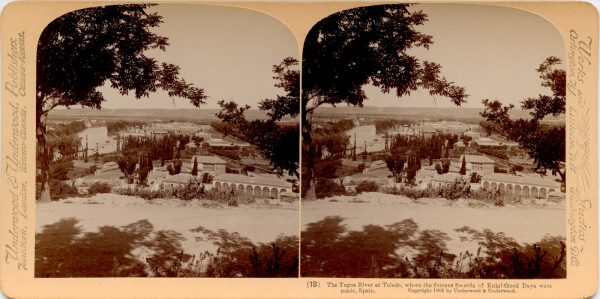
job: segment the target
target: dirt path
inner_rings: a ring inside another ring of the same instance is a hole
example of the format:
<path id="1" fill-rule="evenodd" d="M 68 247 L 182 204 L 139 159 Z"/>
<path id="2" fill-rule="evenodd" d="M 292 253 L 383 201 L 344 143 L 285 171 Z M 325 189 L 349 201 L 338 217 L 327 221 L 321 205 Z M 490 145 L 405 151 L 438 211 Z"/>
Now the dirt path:
<path id="1" fill-rule="evenodd" d="M 461 242 L 459 233 L 453 230 L 466 226 L 478 230 L 489 229 L 496 233 L 504 232 L 507 237 L 511 237 L 520 243 L 531 243 L 540 241 L 545 235 L 556 236 L 566 236 L 564 203 L 545 206 L 540 206 L 470 207 L 466 201 L 458 201 L 449 206 L 449 201 L 442 199 L 437 200 L 433 199 L 415 201 L 398 196 L 379 193 L 364 193 L 356 197 L 345 196 L 302 203 L 302 221 L 303 229 L 307 224 L 319 221 L 328 216 L 341 216 L 346 220 L 342 223 L 350 230 L 361 230 L 363 226 L 371 224 L 381 226 L 399 222 L 405 219 L 413 219 L 418 225 L 420 230 L 426 229 L 443 231 L 452 239 L 446 243 L 449 251 L 455 253 L 477 250 L 477 244 Z"/>
<path id="2" fill-rule="evenodd" d="M 146 201 L 140 198 L 111 194 L 99 194 L 89 198 L 73 198 L 51 203 L 38 204 L 36 212 L 36 233 L 40 233 L 45 225 L 53 224 L 65 218 L 74 218 L 78 220 L 77 224 L 82 233 L 89 232 L 97 232 L 100 227 L 105 226 L 121 227 L 142 220 L 147 220 L 153 227 L 154 231 L 169 230 L 180 233 L 185 239 L 181 243 L 182 248 L 186 253 L 195 254 L 208 250 L 214 250 L 214 245 L 208 241 L 196 241 L 197 234 L 189 230 L 201 226 L 214 231 L 221 229 L 231 233 L 237 232 L 243 237 L 247 237 L 254 243 L 268 243 L 273 241 L 281 234 L 292 236 L 298 236 L 298 212 L 297 203 L 284 204 L 280 206 L 248 206 L 217 208 L 207 208 L 197 201 L 188 203 L 178 200 L 162 200 Z"/>

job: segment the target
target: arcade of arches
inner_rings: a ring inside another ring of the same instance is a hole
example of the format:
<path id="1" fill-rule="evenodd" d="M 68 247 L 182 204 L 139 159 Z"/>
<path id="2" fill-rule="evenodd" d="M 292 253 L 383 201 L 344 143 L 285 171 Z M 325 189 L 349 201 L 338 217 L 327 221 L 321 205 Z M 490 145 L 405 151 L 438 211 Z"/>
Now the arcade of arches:
<path id="1" fill-rule="evenodd" d="M 279 199 L 281 193 L 291 191 L 285 188 L 273 187 L 243 183 L 238 183 L 230 182 L 232 183 L 222 182 L 215 182 L 214 186 L 217 190 L 228 191 L 232 191 L 238 194 L 243 194 L 257 197 Z"/>
<path id="2" fill-rule="evenodd" d="M 510 194 L 524 197 L 539 198 L 545 199 L 548 198 L 548 193 L 558 190 L 556 187 L 552 187 L 536 185 L 529 184 L 513 183 L 499 182 L 482 180 L 482 187 L 487 190 L 498 190 Z"/>

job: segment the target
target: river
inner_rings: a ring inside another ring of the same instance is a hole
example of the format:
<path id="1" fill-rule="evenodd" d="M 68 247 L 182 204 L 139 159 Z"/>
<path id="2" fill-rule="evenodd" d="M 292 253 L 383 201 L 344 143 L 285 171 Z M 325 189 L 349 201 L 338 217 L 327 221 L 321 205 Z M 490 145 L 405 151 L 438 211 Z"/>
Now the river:
<path id="1" fill-rule="evenodd" d="M 350 142 L 349 146 L 350 148 L 354 146 L 354 138 L 356 137 L 357 154 L 361 154 L 366 144 L 366 148 L 368 152 L 380 151 L 384 150 L 385 146 L 385 140 L 383 136 L 376 134 L 376 129 L 375 125 L 364 125 L 360 126 L 357 126 L 347 131 L 346 133 L 350 138 Z"/>
<path id="2" fill-rule="evenodd" d="M 108 133 L 107 127 L 103 126 L 101 127 L 94 127 L 88 128 L 77 134 L 81 139 L 81 143 L 80 150 L 84 150 L 86 145 L 86 138 L 87 136 L 88 151 L 88 155 L 93 155 L 96 151 L 97 147 L 99 154 L 111 153 L 116 151 L 116 140 L 113 136 L 109 136 Z"/>

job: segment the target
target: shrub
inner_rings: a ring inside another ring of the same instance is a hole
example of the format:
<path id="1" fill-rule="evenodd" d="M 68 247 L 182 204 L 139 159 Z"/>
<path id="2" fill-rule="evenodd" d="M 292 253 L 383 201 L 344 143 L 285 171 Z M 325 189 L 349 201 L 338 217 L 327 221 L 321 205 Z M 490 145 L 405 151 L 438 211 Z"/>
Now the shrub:
<path id="1" fill-rule="evenodd" d="M 118 194 L 122 195 L 131 196 L 135 196 L 140 197 L 147 200 L 150 200 L 158 198 L 169 198 L 173 197 L 171 192 L 164 190 L 153 191 L 146 188 L 141 188 L 137 187 L 131 188 L 129 187 L 117 188 L 113 191 Z"/>
<path id="2" fill-rule="evenodd" d="M 374 192 L 378 191 L 379 188 L 376 182 L 370 181 L 361 181 L 356 187 L 356 192 L 359 194 L 363 192 Z"/>
<path id="3" fill-rule="evenodd" d="M 250 172 L 254 172 L 256 169 L 255 167 L 251 165 L 248 165 L 243 167 L 243 172 L 246 173 Z"/>
<path id="4" fill-rule="evenodd" d="M 402 195 L 412 199 L 429 198 L 435 198 L 440 197 L 451 200 L 455 200 L 459 198 L 468 198 L 471 192 L 470 189 L 470 185 L 465 179 L 458 178 L 455 182 L 438 187 L 430 187 L 423 189 L 403 186 L 399 187 L 385 188 L 381 190 L 382 192 L 397 195 Z"/>
<path id="5" fill-rule="evenodd" d="M 97 182 L 93 184 L 88 188 L 88 194 L 92 194 L 91 195 L 99 193 L 110 193 L 111 191 L 111 186 L 107 183 L 99 182 Z"/>
<path id="6" fill-rule="evenodd" d="M 96 170 L 97 170 L 97 166 L 95 165 L 93 165 L 89 167 L 87 171 L 88 176 L 89 175 L 91 175 L 95 174 Z"/>
<path id="7" fill-rule="evenodd" d="M 335 157 L 333 158 L 329 158 L 323 159 L 316 163 L 314 171 L 315 177 L 325 179 L 332 179 L 337 177 L 336 172 L 342 166 L 341 159 Z"/>
<path id="8" fill-rule="evenodd" d="M 358 173 L 362 173 L 365 168 L 365 164 L 363 163 L 362 163 L 358 165 L 356 169 L 356 170 Z"/>
<path id="9" fill-rule="evenodd" d="M 500 168 L 496 166 L 494 166 L 494 173 L 508 173 L 508 171 L 506 169 Z"/>
<path id="10" fill-rule="evenodd" d="M 212 183 L 213 177 L 213 176 L 208 173 L 204 173 L 202 177 L 202 183 L 203 183 L 207 184 Z"/>
<path id="11" fill-rule="evenodd" d="M 230 173 L 239 174 L 239 171 L 236 169 L 231 169 L 233 168 L 226 167 L 226 173 Z"/>
<path id="12" fill-rule="evenodd" d="M 171 190 L 173 197 L 187 201 L 194 199 L 198 199 L 202 198 L 205 192 L 204 185 L 190 182 L 188 184 L 174 188 Z"/>
<path id="13" fill-rule="evenodd" d="M 318 178 L 315 191 L 317 198 L 322 198 L 329 197 L 337 195 L 344 195 L 346 192 L 344 187 L 330 179 Z"/>
<path id="14" fill-rule="evenodd" d="M 354 174 L 362 172 L 362 170 L 360 171 L 358 171 L 359 168 L 348 165 L 341 165 L 340 167 L 336 169 L 335 174 L 331 177 L 328 178 L 339 178 L 353 175 Z"/>
<path id="15" fill-rule="evenodd" d="M 385 193 L 405 196 L 409 198 L 414 200 L 422 198 L 433 198 L 437 197 L 438 191 L 436 188 L 431 188 L 421 189 L 413 187 L 408 187 L 403 186 L 399 187 L 385 188 L 380 191 Z"/>
<path id="16" fill-rule="evenodd" d="M 477 173 L 478 172 L 474 172 L 472 173 L 471 174 L 470 179 L 470 183 L 480 183 L 481 181 L 482 176 Z"/>
<path id="17" fill-rule="evenodd" d="M 203 199 L 220 202 L 227 202 L 228 200 L 229 195 L 227 192 L 213 188 L 214 189 L 207 190 L 203 195 Z"/>
<path id="18" fill-rule="evenodd" d="M 79 195 L 79 193 L 76 187 L 63 181 L 61 181 L 51 180 L 49 184 L 50 184 L 50 194 L 52 199 L 58 199 L 75 196 Z"/>
<path id="19" fill-rule="evenodd" d="M 73 169 L 73 161 L 69 159 L 65 159 L 57 161 L 51 162 L 50 161 L 49 170 L 49 175 L 51 179 L 58 181 L 63 181 L 68 179 L 69 177 L 66 175 L 70 172 L 69 171 Z"/>
<path id="20" fill-rule="evenodd" d="M 471 191 L 470 198 L 481 201 L 494 204 L 496 206 L 504 206 L 505 203 L 517 203 L 521 201 L 518 196 L 512 194 L 508 194 L 506 191 L 494 190 L 480 189 L 472 192 Z"/>
<path id="21" fill-rule="evenodd" d="M 438 195 L 443 198 L 451 200 L 455 200 L 461 198 L 467 198 L 470 193 L 470 185 L 465 179 L 457 178 L 453 183 L 444 185 L 437 190 L 439 190 Z"/>
<path id="22" fill-rule="evenodd" d="M 443 171 L 441 166 L 438 162 L 435 166 L 435 169 L 438 174 L 443 174 Z"/>
<path id="23" fill-rule="evenodd" d="M 203 198 L 205 191 L 203 185 L 194 183 L 190 183 L 183 186 L 167 189 L 151 190 L 147 188 L 141 188 L 137 187 L 131 188 L 130 187 L 118 188 L 114 190 L 115 193 L 123 195 L 140 197 L 147 200 L 151 200 L 159 198 L 176 198 L 187 201 L 194 199 L 198 199 Z"/>

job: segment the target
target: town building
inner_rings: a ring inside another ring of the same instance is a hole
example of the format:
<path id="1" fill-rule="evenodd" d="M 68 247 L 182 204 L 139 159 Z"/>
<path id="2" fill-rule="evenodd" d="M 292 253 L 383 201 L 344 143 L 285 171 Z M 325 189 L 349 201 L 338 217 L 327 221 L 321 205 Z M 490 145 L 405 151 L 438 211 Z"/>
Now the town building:
<path id="1" fill-rule="evenodd" d="M 476 172 L 479 174 L 484 174 L 493 173 L 494 169 L 495 161 L 487 156 L 481 155 L 462 155 L 459 160 L 459 163 L 462 163 L 463 159 L 465 159 L 466 165 L 466 169 L 467 173 Z"/>
<path id="2" fill-rule="evenodd" d="M 186 186 L 191 183 L 200 183 L 200 182 L 196 176 L 192 176 L 191 174 L 184 173 L 181 173 L 169 176 L 168 176 L 163 180 L 162 184 L 163 188 L 174 188 Z"/>
<path id="3" fill-rule="evenodd" d="M 480 146 L 497 147 L 506 147 L 504 148 L 518 147 L 518 143 L 507 141 L 498 140 L 486 137 L 481 137 L 472 141 L 476 143 Z"/>
<path id="4" fill-rule="evenodd" d="M 219 138 L 213 138 L 211 139 L 206 141 L 209 146 L 211 147 L 229 149 L 245 147 L 249 147 L 250 145 L 249 143 L 241 142 L 226 141 L 226 140 Z"/>
<path id="5" fill-rule="evenodd" d="M 498 190 L 513 195 L 524 197 L 540 198 L 547 199 L 549 194 L 556 194 L 557 191 L 560 191 L 561 184 L 549 178 L 541 178 L 525 176 L 520 176 L 496 173 L 492 173 L 482 177 L 481 182 L 482 187 L 487 190 Z"/>
<path id="6" fill-rule="evenodd" d="M 213 178 L 213 187 L 217 190 L 225 191 L 227 192 L 232 191 L 238 194 L 242 194 L 256 197 L 280 199 L 281 194 L 288 194 L 288 192 L 292 192 L 292 184 L 279 178 L 256 176 L 248 176 L 237 174 L 231 174 L 227 173 L 218 175 Z"/>
<path id="7" fill-rule="evenodd" d="M 457 180 L 462 178 L 461 174 L 456 173 L 452 173 L 448 172 L 450 173 L 445 173 L 434 177 L 430 180 L 429 187 L 441 187 L 455 183 Z"/>
<path id="8" fill-rule="evenodd" d="M 198 147 L 195 142 L 190 142 L 186 144 L 185 145 L 186 150 L 196 150 Z"/>
<path id="9" fill-rule="evenodd" d="M 195 133 L 197 134 L 194 136 L 202 138 L 204 142 L 211 140 L 212 136 L 210 133 L 202 132 L 203 131 Z"/>
<path id="10" fill-rule="evenodd" d="M 199 166 L 202 166 L 203 171 L 208 172 L 215 174 L 224 174 L 226 171 L 226 161 L 218 157 L 215 156 L 193 155 L 190 160 L 191 165 L 193 165 L 195 158 Z"/>
<path id="11" fill-rule="evenodd" d="M 164 180 L 169 177 L 169 173 L 165 170 L 154 168 L 152 171 L 150 171 L 147 177 L 147 182 L 149 186 L 152 191 L 158 191 L 162 185 L 164 188 Z M 171 182 L 169 184 L 174 184 L 176 183 Z"/>
<path id="12" fill-rule="evenodd" d="M 463 135 L 471 137 L 473 139 L 477 139 L 481 137 L 481 133 L 474 131 L 466 131 L 468 132 L 464 132 Z"/>

